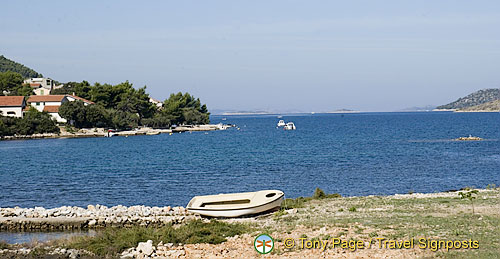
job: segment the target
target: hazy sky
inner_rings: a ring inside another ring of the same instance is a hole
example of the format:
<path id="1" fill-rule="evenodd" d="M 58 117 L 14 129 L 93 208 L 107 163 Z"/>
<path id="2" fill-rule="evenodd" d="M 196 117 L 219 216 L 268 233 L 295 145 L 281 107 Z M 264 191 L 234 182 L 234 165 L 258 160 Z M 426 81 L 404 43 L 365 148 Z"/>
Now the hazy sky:
<path id="1" fill-rule="evenodd" d="M 500 1 L 387 1 L 277 1 L 211 1 L 2 1 L 0 24 L 0 54 L 30 67 L 60 82 L 72 81 L 107 82 L 113 84 L 128 80 L 137 87 L 147 85 L 148 92 L 155 98 L 163 100 L 172 92 L 187 91 L 198 97 L 212 109 L 245 110 L 265 110 L 330 111 L 342 108 L 370 111 L 390 111 L 412 106 L 435 105 L 443 104 L 482 88 L 500 87 Z"/>

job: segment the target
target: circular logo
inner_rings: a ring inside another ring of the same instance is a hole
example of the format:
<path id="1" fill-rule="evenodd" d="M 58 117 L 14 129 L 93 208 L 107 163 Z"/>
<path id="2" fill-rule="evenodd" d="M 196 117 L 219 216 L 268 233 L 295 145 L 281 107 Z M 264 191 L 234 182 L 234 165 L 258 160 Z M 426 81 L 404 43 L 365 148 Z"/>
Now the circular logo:
<path id="1" fill-rule="evenodd" d="M 257 252 L 261 254 L 267 254 L 271 252 L 273 250 L 274 246 L 274 241 L 272 237 L 266 234 L 262 234 L 258 236 L 257 236 L 254 241 L 254 247 Z"/>

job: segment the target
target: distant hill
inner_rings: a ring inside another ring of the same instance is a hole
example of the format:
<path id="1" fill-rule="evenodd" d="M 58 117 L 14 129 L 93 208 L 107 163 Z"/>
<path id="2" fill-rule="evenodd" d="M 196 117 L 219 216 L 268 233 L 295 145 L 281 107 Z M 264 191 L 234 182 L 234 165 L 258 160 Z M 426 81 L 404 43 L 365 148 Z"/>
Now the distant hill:
<path id="1" fill-rule="evenodd" d="M 435 109 L 437 107 L 433 105 L 426 105 L 428 106 L 418 107 L 420 106 L 410 107 L 399 110 L 397 111 L 408 112 L 427 111 L 431 111 Z"/>
<path id="2" fill-rule="evenodd" d="M 471 111 L 469 112 L 476 111 L 495 112 L 496 112 L 500 111 L 500 100 L 496 100 L 482 104 L 474 106 L 461 109 L 457 110 L 460 111 Z"/>
<path id="3" fill-rule="evenodd" d="M 25 78 L 29 78 L 44 77 L 39 73 L 30 68 L 27 67 L 21 64 L 4 57 L 2 54 L 0 57 L 0 72 L 4 72 L 9 71 L 16 72 L 20 74 Z"/>
<path id="4" fill-rule="evenodd" d="M 325 113 L 359 113 L 359 111 L 357 111 L 349 109 L 339 109 L 334 111 L 328 112 Z"/>
<path id="5" fill-rule="evenodd" d="M 220 114 L 221 115 L 259 115 L 272 114 L 271 112 L 265 111 L 227 111 Z"/>
<path id="6" fill-rule="evenodd" d="M 470 107 L 479 105 L 493 101 L 500 100 L 500 89 L 493 88 L 495 89 L 483 89 L 458 99 L 458 100 L 448 104 L 436 107 L 438 109 L 464 109 Z"/>

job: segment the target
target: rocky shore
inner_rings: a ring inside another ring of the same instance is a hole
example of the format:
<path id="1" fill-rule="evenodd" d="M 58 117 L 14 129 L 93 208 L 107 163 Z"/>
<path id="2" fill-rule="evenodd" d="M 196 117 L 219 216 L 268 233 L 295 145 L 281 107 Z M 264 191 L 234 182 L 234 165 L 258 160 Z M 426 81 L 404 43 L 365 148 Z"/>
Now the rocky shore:
<path id="1" fill-rule="evenodd" d="M 83 258 L 87 257 L 91 258 L 95 256 L 88 251 L 82 250 L 72 249 L 68 249 L 53 247 L 45 247 L 44 250 L 44 258 L 68 258 L 72 259 L 77 258 Z M 27 248 L 22 247 L 15 249 L 0 249 L 0 258 L 35 258 L 36 256 L 29 257 L 32 253 L 36 252 L 36 248 Z"/>
<path id="2" fill-rule="evenodd" d="M 109 131 L 103 128 L 98 128 L 80 129 L 76 131 L 70 131 L 65 127 L 60 127 L 60 133 L 46 133 L 27 135 L 22 135 L 6 136 L 0 137 L 0 140 L 9 140 L 32 139 L 57 138 L 75 138 L 98 137 L 127 136 L 152 135 L 188 132 L 197 131 L 206 131 L 225 130 L 234 126 L 235 125 L 215 124 L 209 124 L 205 125 L 179 126 L 172 129 L 155 129 L 147 127 L 143 127 L 131 130 L 123 131 Z"/>
<path id="3" fill-rule="evenodd" d="M 84 241 L 70 239 L 32 245 L 0 245 L 0 258 L 38 258 L 42 255 L 53 256 L 48 258 L 233 258 L 432 258 L 436 257 L 455 258 L 497 258 L 499 249 L 498 236 L 500 229 L 500 189 L 493 184 L 484 189 L 476 189 L 474 203 L 467 199 L 462 199 L 460 193 L 466 190 L 435 193 L 413 193 L 384 196 L 336 197 L 311 199 L 300 203 L 289 203 L 287 209 L 255 217 L 211 220 L 191 221 L 200 217 L 191 214 L 181 207 L 114 206 L 109 208 L 99 205 L 90 205 L 86 208 L 72 207 L 63 207 L 51 209 L 38 208 L 0 208 L 0 217 L 11 221 L 16 219 L 49 221 L 53 219 L 77 220 L 85 218 L 85 227 L 127 226 L 132 225 L 154 226 L 174 222 L 178 224 L 161 228 L 121 228 L 101 229 L 99 234 Z M 474 249 L 465 247 L 449 249 L 442 247 L 433 248 L 416 246 L 402 249 L 377 245 L 378 239 L 397 242 L 413 239 L 418 240 L 423 239 L 429 241 L 449 241 L 477 240 L 480 248 Z M 269 234 L 274 240 L 274 249 L 270 254 L 262 255 L 256 252 L 254 246 L 255 237 L 263 233 Z M 355 250 L 351 247 L 333 246 L 334 239 L 347 241 L 357 240 L 364 245 Z M 301 240 L 328 242 L 329 246 L 324 249 L 299 246 Z M 211 235 L 223 238 L 220 242 L 206 237 Z M 286 245 L 285 240 L 292 240 L 292 245 Z M 240 232 L 230 232 L 239 228 Z"/>
<path id="4" fill-rule="evenodd" d="M 199 219 L 199 216 L 189 213 L 184 207 L 161 207 L 133 206 L 127 207 L 121 205 L 109 207 L 102 205 L 88 205 L 87 208 L 63 206 L 58 208 L 46 209 L 42 207 L 28 208 L 0 208 L 0 230 L 21 230 L 25 231 L 32 230 L 67 230 L 97 228 L 112 227 L 147 226 L 163 226 L 172 223 L 181 223 L 188 220 Z"/>

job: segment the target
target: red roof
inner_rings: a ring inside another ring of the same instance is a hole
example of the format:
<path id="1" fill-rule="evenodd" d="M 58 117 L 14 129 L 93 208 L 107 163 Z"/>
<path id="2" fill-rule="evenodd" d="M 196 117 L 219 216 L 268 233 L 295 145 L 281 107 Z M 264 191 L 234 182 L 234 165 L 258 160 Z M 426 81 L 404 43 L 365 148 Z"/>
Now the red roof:
<path id="1" fill-rule="evenodd" d="M 43 111 L 51 113 L 58 113 L 59 109 L 60 106 L 53 105 L 53 106 L 46 105 L 46 107 L 45 105 Z"/>
<path id="2" fill-rule="evenodd" d="M 39 83 L 30 83 L 30 86 L 33 87 L 38 87 L 42 85 Z"/>
<path id="3" fill-rule="evenodd" d="M 61 102 L 65 96 L 66 95 L 34 95 L 30 96 L 27 102 L 29 103 L 36 102 Z"/>
<path id="4" fill-rule="evenodd" d="M 88 100 L 77 96 L 75 95 L 66 95 L 82 101 L 90 104 L 94 104 L 94 102 Z"/>
<path id="5" fill-rule="evenodd" d="M 39 102 L 60 102 L 66 97 L 71 97 L 75 99 L 80 100 L 86 103 L 90 104 L 94 104 L 94 102 L 90 101 L 80 97 L 73 95 L 33 95 L 32 97 L 31 95 L 27 101 L 28 103 Z"/>
<path id="6" fill-rule="evenodd" d="M 24 102 L 24 96 L 0 96 L 0 106 L 23 106 Z"/>

